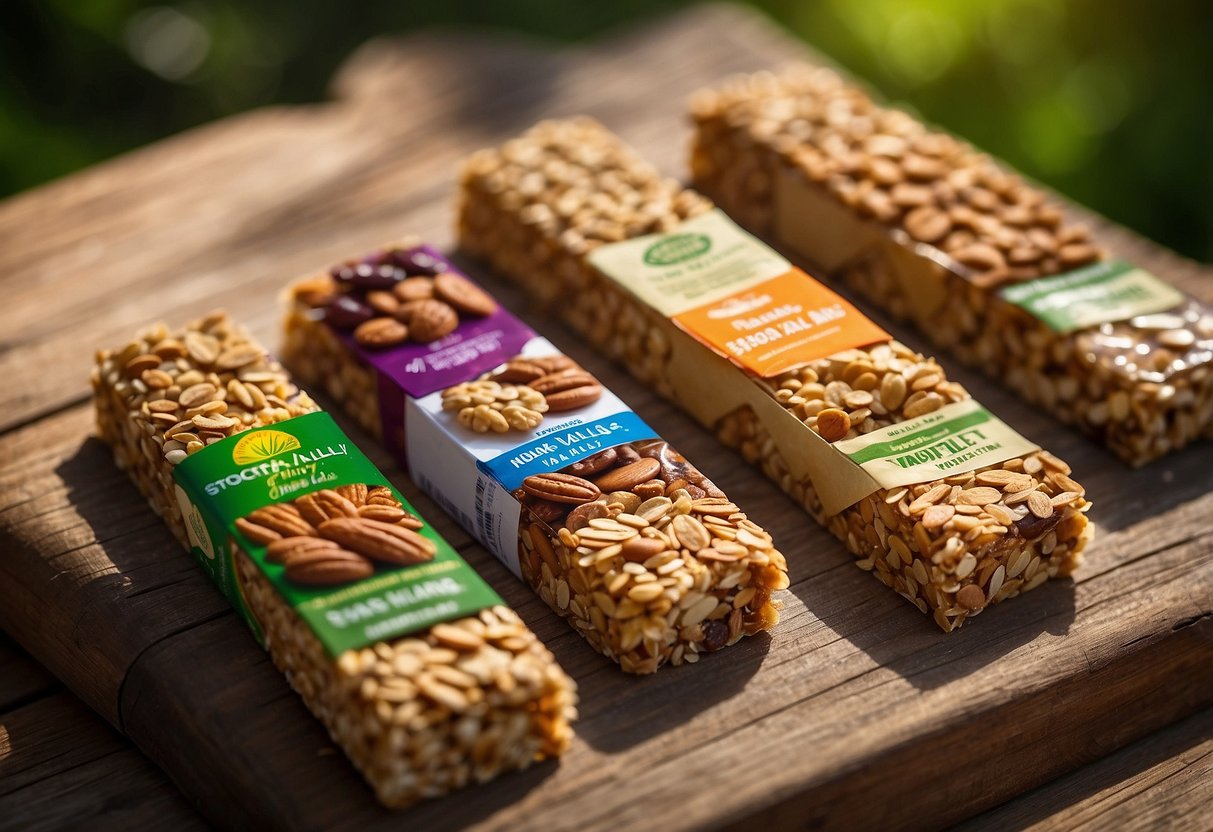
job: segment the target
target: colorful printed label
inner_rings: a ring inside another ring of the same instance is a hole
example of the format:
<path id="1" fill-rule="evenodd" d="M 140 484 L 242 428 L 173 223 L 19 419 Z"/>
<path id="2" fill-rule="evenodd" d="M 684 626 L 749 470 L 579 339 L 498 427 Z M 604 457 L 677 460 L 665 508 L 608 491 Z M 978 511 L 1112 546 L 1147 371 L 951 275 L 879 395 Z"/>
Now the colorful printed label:
<path id="1" fill-rule="evenodd" d="M 585 417 L 574 417 L 553 426 L 538 430 L 534 438 L 526 440 L 490 460 L 479 463 L 479 467 L 508 489 L 517 488 L 529 476 L 557 471 L 580 460 L 612 447 L 631 442 L 655 438 L 656 434 L 639 416 L 624 407 L 612 394 L 605 394 L 609 400 L 607 408 L 617 412 L 588 421 Z"/>
<path id="2" fill-rule="evenodd" d="M 768 378 L 802 365 L 809 361 L 857 347 L 888 340 L 890 336 L 860 313 L 849 303 L 799 270 L 794 270 L 717 301 L 673 317 L 676 324 L 710 348 L 761 377 Z"/>
<path id="3" fill-rule="evenodd" d="M 596 402 L 572 411 L 548 414 L 534 430 L 480 433 L 458 423 L 455 413 L 443 409 L 441 390 L 420 399 L 409 399 L 406 408 L 407 462 L 410 476 L 516 575 L 521 576 L 517 549 L 520 506 L 513 493 L 528 476 L 555 471 L 617 445 L 659 437 L 657 433 L 607 389 Z M 520 351 L 523 357 L 545 357 L 561 355 L 548 340 L 536 336 Z"/>
<path id="4" fill-rule="evenodd" d="M 740 228 L 718 209 L 684 223 L 675 233 L 650 235 L 599 247 L 589 254 L 590 262 L 719 355 L 761 377 L 768 377 L 845 350 L 889 340 L 890 336 L 856 310 L 849 302 L 813 279 Z"/>
<path id="5" fill-rule="evenodd" d="M 495 593 L 429 525 L 415 524 L 419 543 L 407 536 L 401 546 L 386 549 L 335 536 L 303 518 L 296 501 L 351 486 L 379 487 L 383 501 L 417 518 L 412 507 L 325 413 L 311 413 L 271 426 L 242 432 L 191 455 L 174 469 L 178 497 L 195 557 L 259 636 L 262 628 L 248 606 L 234 565 L 235 547 L 242 549 L 285 601 L 306 622 L 330 656 L 410 633 L 502 602 Z M 297 561 L 269 555 L 270 537 L 291 538 L 300 550 L 312 548 L 312 557 Z M 416 554 L 419 562 L 400 565 L 396 551 Z"/>
<path id="6" fill-rule="evenodd" d="M 1068 273 L 1038 279 L 1006 287 L 998 292 L 1002 298 L 1026 311 L 1059 333 L 1065 333 L 1105 323 L 1126 320 L 1136 316 L 1161 312 L 1174 308 L 1184 302 L 1185 296 L 1179 291 L 1143 269 L 1125 261 L 1110 261 L 1097 263 Z"/>
<path id="7" fill-rule="evenodd" d="M 852 439 L 835 442 L 833 446 L 869 474 L 884 489 L 935 480 L 989 466 L 1038 450 L 1038 446 L 1020 435 L 974 400 L 970 399 L 946 405 L 935 411 Z"/>
<path id="8" fill-rule="evenodd" d="M 787 260 L 742 230 L 720 210 L 713 211 L 683 223 L 675 232 L 651 234 L 597 247 L 587 256 L 593 266 L 625 287 L 652 308 L 671 318 L 693 308 L 724 299 L 745 289 L 791 271 L 793 267 Z"/>
<path id="9" fill-rule="evenodd" d="M 477 376 L 517 354 L 536 333 L 499 305 L 494 312 L 484 318 L 463 318 L 458 328 L 444 338 L 428 343 L 407 342 L 388 350 L 363 350 L 349 333 L 333 330 L 346 346 L 376 371 L 383 435 L 390 449 L 397 454 L 403 453 L 405 446 L 403 428 L 406 396 L 418 398 Z M 441 253 L 429 246 L 421 246 L 409 251 L 419 251 L 429 256 L 441 271 L 455 272 L 474 283 L 451 265 Z"/>

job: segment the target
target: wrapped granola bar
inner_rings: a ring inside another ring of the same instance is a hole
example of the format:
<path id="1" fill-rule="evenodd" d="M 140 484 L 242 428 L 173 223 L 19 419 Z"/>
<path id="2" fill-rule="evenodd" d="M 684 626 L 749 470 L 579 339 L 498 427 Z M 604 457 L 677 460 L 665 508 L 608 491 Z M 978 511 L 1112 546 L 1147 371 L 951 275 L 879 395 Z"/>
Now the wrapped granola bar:
<path id="1" fill-rule="evenodd" d="M 405 241 L 335 267 L 291 286 L 283 358 L 302 379 L 325 389 L 400 457 L 413 478 L 596 649 L 632 673 L 652 673 L 664 664 L 687 664 L 778 622 L 776 592 L 788 586 L 785 561 L 768 536 L 699 471 L 590 374 L 515 318 L 433 249 Z"/>
<path id="2" fill-rule="evenodd" d="M 1213 310 L 1132 264 L 1109 257 L 1083 225 L 1068 221 L 1046 195 L 955 138 L 929 129 L 905 113 L 881 107 L 830 69 L 801 67 L 776 76 L 765 73 L 739 78 L 695 97 L 692 108 L 696 129 L 692 166 L 695 183 L 746 226 L 786 244 L 884 310 L 915 323 L 932 341 L 1100 441 L 1132 465 L 1142 465 L 1213 431 Z"/>
<path id="3" fill-rule="evenodd" d="M 975 402 L 936 362 L 892 340 L 843 300 L 735 226 L 705 198 L 661 176 L 598 123 L 584 119 L 541 123 L 520 137 L 470 157 L 463 172 L 458 228 L 462 245 L 542 300 L 554 303 L 572 327 L 716 432 L 720 439 L 755 464 L 841 539 L 865 568 L 949 631 L 986 608 L 1073 570 L 1091 532 L 1084 513 L 1090 506 L 1066 463 L 1024 439 Z"/>
<path id="4" fill-rule="evenodd" d="M 388 806 L 399 807 L 562 753 L 570 742 L 576 687 L 530 630 L 423 520 L 277 362 L 220 312 L 173 331 L 161 323 L 148 327 L 122 348 L 98 352 L 93 380 L 98 431 L 149 502 L 247 621 L 282 672 Z"/>

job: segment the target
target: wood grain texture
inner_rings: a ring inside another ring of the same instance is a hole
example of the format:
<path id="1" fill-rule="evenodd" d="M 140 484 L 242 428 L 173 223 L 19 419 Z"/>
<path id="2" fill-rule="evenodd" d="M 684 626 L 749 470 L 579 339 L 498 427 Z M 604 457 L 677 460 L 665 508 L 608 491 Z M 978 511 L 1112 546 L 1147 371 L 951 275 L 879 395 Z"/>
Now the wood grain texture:
<path id="1" fill-rule="evenodd" d="M 214 820 L 229 825 L 377 829 L 402 822 L 382 810 L 239 623 L 90 434 L 86 376 L 93 346 L 119 344 L 136 327 L 160 316 L 176 323 L 215 306 L 228 306 L 267 343 L 276 343 L 277 295 L 289 278 L 410 232 L 449 246 L 458 159 L 547 115 L 594 114 L 674 176 L 684 171 L 686 96 L 723 75 L 804 56 L 804 51 L 746 12 L 711 6 L 590 46 L 551 53 L 515 43 L 436 35 L 368 45 L 334 79 L 335 101 L 312 107 L 266 109 L 208 126 L 0 204 L 0 270 L 9 301 L 0 308 L 0 370 L 11 380 L 0 392 L 0 624 L 166 770 Z M 955 635 L 943 635 L 909 605 L 855 568 L 838 544 L 767 482 L 684 417 L 521 302 L 517 292 L 470 266 L 497 296 L 608 384 L 775 536 L 794 579 L 779 629 L 695 665 L 640 679 L 625 676 L 594 652 L 416 490 L 347 422 L 351 435 L 523 616 L 581 685 L 584 704 L 575 747 L 560 761 L 409 811 L 410 826 L 532 829 L 739 826 L 933 826 L 962 820 L 1099 758 L 1213 701 L 1213 509 L 1207 444 L 1137 472 L 969 371 L 954 375 L 1002 418 L 1071 462 L 1093 498 L 1098 537 L 1074 582 L 1056 582 L 992 610 Z M 1209 272 L 1103 223 L 1116 248 L 1193 291 L 1209 293 Z M 923 343 L 892 325 L 888 328 L 917 349 Z"/>
<path id="2" fill-rule="evenodd" d="M 205 825 L 170 781 L 125 738 L 111 729 L 47 672 L 0 633 L 0 830 L 51 830 L 81 828 L 108 830 L 142 829 L 151 832 L 204 829 Z"/>
<path id="3" fill-rule="evenodd" d="M 9 637 L 0 632 L 0 715 L 62 689 L 62 685 L 44 668 L 13 643 Z"/>
<path id="4" fill-rule="evenodd" d="M 991 829 L 1045 830 L 1062 828 L 1078 832 L 1100 832 L 1111 829 L 1123 832 L 1145 832 L 1162 829 L 1172 832 L 1206 832 L 1213 824 L 1213 709 L 1208 709 L 1111 755 L 1102 760 L 958 826 L 953 832 L 974 832 Z"/>

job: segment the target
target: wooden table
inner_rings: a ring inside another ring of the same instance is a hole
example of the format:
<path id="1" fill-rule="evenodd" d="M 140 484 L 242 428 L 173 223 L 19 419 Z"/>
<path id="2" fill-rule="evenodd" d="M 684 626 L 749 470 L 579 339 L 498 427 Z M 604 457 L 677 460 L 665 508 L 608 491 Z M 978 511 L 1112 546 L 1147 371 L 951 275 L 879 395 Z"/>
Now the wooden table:
<path id="1" fill-rule="evenodd" d="M 971 373 L 955 374 L 1002 417 L 1072 462 L 1093 496 L 1099 536 L 1075 582 L 1048 584 L 946 637 L 907 604 L 853 567 L 840 547 L 770 485 L 686 418 L 595 355 L 489 275 L 475 273 L 508 304 L 607 382 L 770 531 L 788 556 L 794 582 L 780 628 L 699 664 L 640 679 L 625 676 L 591 650 L 410 485 L 364 435 L 351 433 L 549 644 L 583 690 L 579 740 L 565 759 L 414 810 L 403 820 L 382 810 L 208 583 L 92 438 L 86 374 L 94 347 L 119 343 L 153 317 L 176 322 L 216 305 L 229 307 L 269 343 L 277 342 L 277 293 L 288 278 L 410 231 L 449 246 L 454 178 L 459 158 L 549 115 L 596 114 L 674 176 L 684 172 L 686 96 L 727 73 L 773 65 L 806 52 L 747 12 L 710 6 L 586 47 L 551 52 L 520 44 L 455 35 L 372 43 L 355 55 L 335 78 L 332 104 L 261 110 L 201 128 L 0 204 L 0 259 L 7 301 L 0 309 L 5 385 L 0 394 L 0 626 L 166 772 L 194 805 L 215 823 L 303 828 L 478 825 L 486 828 L 695 827 L 761 822 L 781 826 L 935 826 L 964 821 L 1093 823 L 1119 814 L 1142 823 L 1168 815 L 1198 829 L 1211 795 L 1209 712 L 1132 745 L 1213 702 L 1213 502 L 1208 443 L 1137 472 Z M 0 699 L 0 827 L 69 805 L 34 796 L 75 789 L 51 761 L 59 759 L 51 725 L 76 725 L 70 736 L 92 737 L 93 771 L 110 759 L 118 787 L 157 795 L 142 818 L 193 819 L 158 774 L 58 688 L 9 651 L 0 660 L 26 668 L 0 677 L 35 689 Z M 1115 248 L 1208 299 L 1210 272 L 1100 222 Z"/>
<path id="2" fill-rule="evenodd" d="M 97 832 L 139 829 L 143 832 L 186 832 L 208 826 L 165 776 L 127 740 L 103 722 L 42 668 L 0 633 L 0 756 L 0 830 L 63 829 L 87 825 Z M 955 832 L 973 832 L 994 828 L 1039 829 L 1062 828 L 1091 832 L 1169 829 L 1198 831 L 1207 829 L 1213 790 L 1213 709 L 1206 709 L 1062 778 L 960 824 Z"/>

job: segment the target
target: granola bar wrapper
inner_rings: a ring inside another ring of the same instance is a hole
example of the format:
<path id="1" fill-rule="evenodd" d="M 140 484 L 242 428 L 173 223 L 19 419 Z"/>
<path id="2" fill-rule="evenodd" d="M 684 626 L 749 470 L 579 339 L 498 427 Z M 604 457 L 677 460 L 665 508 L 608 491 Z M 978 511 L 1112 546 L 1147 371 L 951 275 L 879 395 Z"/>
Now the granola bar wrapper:
<path id="1" fill-rule="evenodd" d="M 663 177 L 596 121 L 582 118 L 541 123 L 514 140 L 471 156 L 463 170 L 459 210 L 460 245 L 561 313 L 571 327 L 684 409 L 757 466 L 847 545 L 859 564 L 950 631 L 988 607 L 1072 572 L 1090 535 L 1084 491 L 1065 462 L 1015 433 L 949 378 L 939 363 L 894 341 L 842 299 L 740 229 L 701 195 Z"/>
<path id="2" fill-rule="evenodd" d="M 688 664 L 778 622 L 777 592 L 788 586 L 786 563 L 769 536 L 703 474 L 594 377 L 517 319 L 433 248 L 404 240 L 297 282 L 289 290 L 283 357 L 300 378 L 328 392 L 399 457 L 413 479 L 597 650 L 629 673 L 652 673 L 662 666 Z"/>
<path id="3" fill-rule="evenodd" d="M 780 73 L 739 77 L 695 96 L 691 108 L 696 129 L 691 164 L 695 184 L 745 226 L 793 250 L 882 310 L 913 323 L 940 348 L 1002 382 L 1067 423 L 1075 425 L 1136 467 L 1213 433 L 1213 309 L 1101 247 L 1084 225 L 1070 221 L 1046 194 L 953 136 L 933 131 L 905 113 L 883 107 L 830 69 L 798 67 Z"/>
<path id="4" fill-rule="evenodd" d="M 561 754 L 569 745 L 576 701 L 575 685 L 532 632 L 424 521 L 273 358 L 223 313 L 213 313 L 174 331 L 163 324 L 148 326 L 121 348 L 98 351 L 92 377 L 98 432 L 151 505 L 244 617 L 283 674 L 387 806 L 400 807 Z"/>

